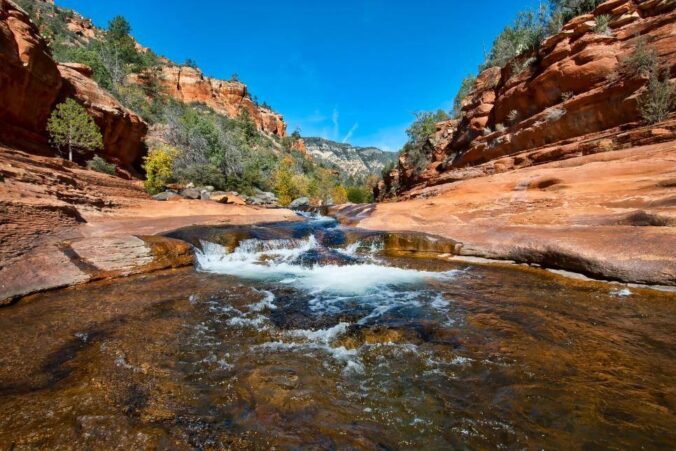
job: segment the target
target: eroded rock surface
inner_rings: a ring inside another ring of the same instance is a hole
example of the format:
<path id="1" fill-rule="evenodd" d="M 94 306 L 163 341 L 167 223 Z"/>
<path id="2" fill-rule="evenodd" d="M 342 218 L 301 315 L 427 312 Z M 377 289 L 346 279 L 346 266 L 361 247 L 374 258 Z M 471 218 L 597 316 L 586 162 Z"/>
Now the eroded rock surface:
<path id="1" fill-rule="evenodd" d="M 165 93 L 176 99 L 186 103 L 203 103 L 219 113 L 235 119 L 240 113 L 241 109 L 247 110 L 251 118 L 259 129 L 265 133 L 282 137 L 286 136 L 286 124 L 280 114 L 253 102 L 246 85 L 238 81 L 226 81 L 207 77 L 198 69 L 186 66 L 164 65 L 157 77 Z M 148 82 L 142 77 L 132 76 L 128 79 L 134 83 L 144 83 Z"/>
<path id="2" fill-rule="evenodd" d="M 192 264 L 192 248 L 184 242 L 153 235 L 194 224 L 241 224 L 295 220 L 295 214 L 288 210 L 263 208 L 206 201 L 177 200 L 169 202 L 157 202 L 144 192 L 140 181 L 127 180 L 85 169 L 62 159 L 38 156 L 0 146 L 0 306 L 29 293 L 101 279 L 178 267 Z"/>
<path id="3" fill-rule="evenodd" d="M 84 65 L 74 64 L 57 65 L 50 55 L 48 48 L 38 29 L 30 20 L 27 14 L 7 0 L 1 0 L 0 5 L 0 141 L 37 153 L 52 154 L 48 144 L 46 128 L 48 118 L 56 104 L 70 97 L 74 98 L 87 109 L 102 131 L 104 147 L 100 153 L 128 170 L 139 162 L 143 152 L 142 141 L 148 127 L 139 116 L 124 107 L 112 96 L 96 84 L 90 77 L 91 69 Z"/>
<path id="4" fill-rule="evenodd" d="M 529 165 L 503 172 L 463 178 L 450 183 L 416 190 L 414 199 L 370 205 L 335 206 L 332 211 L 341 221 L 360 227 L 377 230 L 425 232 L 457 240 L 461 245 L 458 254 L 539 264 L 546 267 L 565 269 L 600 278 L 652 284 L 676 285 L 676 230 L 673 226 L 676 216 L 674 189 L 676 185 L 676 146 L 667 142 L 581 156 L 560 161 L 551 161 L 535 166 Z"/>
<path id="5" fill-rule="evenodd" d="M 662 68 L 673 77 L 676 73 L 676 34 L 673 29 L 676 18 L 676 3 L 665 0 L 610 0 L 600 4 L 593 13 L 575 17 L 564 26 L 561 32 L 546 39 L 537 52 L 523 55 L 502 68 L 495 67 L 487 69 L 478 76 L 474 88 L 463 102 L 461 120 L 438 123 L 438 131 L 425 147 L 430 165 L 418 174 L 404 155 L 400 160 L 398 169 L 387 176 L 379 194 L 405 196 L 411 189 L 447 182 L 460 172 L 463 177 L 484 175 L 481 171 L 472 172 L 474 167 L 494 161 L 495 172 L 511 169 L 507 158 L 522 159 L 523 152 L 558 147 L 564 155 L 570 153 L 571 145 L 585 137 L 610 132 L 600 138 L 611 140 L 596 146 L 588 146 L 579 152 L 605 151 L 618 148 L 617 138 L 628 128 L 636 127 L 642 119 L 638 106 L 638 99 L 646 89 L 647 76 L 628 71 L 624 64 L 641 42 L 655 52 Z M 603 16 L 609 17 L 609 29 L 605 34 L 595 31 L 596 20 Z"/>

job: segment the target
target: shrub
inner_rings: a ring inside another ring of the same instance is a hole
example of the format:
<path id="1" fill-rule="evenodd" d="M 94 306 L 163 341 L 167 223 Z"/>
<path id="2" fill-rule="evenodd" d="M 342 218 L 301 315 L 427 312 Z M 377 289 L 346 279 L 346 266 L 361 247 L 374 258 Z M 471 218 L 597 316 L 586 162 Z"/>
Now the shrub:
<path id="1" fill-rule="evenodd" d="M 476 77 L 470 74 L 464 78 L 458 91 L 454 99 L 452 115 L 457 118 L 461 114 L 462 106 L 462 102 L 472 90 L 476 83 Z"/>
<path id="2" fill-rule="evenodd" d="M 173 166 L 177 153 L 177 149 L 167 145 L 161 145 L 150 150 L 148 154 L 144 159 L 144 163 L 143 167 L 146 173 L 146 179 L 144 182 L 144 186 L 147 192 L 151 194 L 156 194 L 162 191 L 166 185 L 174 179 L 173 174 Z"/>
<path id="3" fill-rule="evenodd" d="M 426 142 L 436 131 L 436 123 L 442 121 L 449 119 L 448 114 L 441 109 L 436 112 L 430 112 L 416 113 L 416 119 L 406 131 L 409 138 L 400 153 L 407 155 L 407 160 L 417 174 L 426 167 L 428 162 L 427 157 L 424 151 L 424 146 Z"/>
<path id="4" fill-rule="evenodd" d="M 676 88 L 675 84 L 671 82 L 667 71 L 665 70 L 661 77 L 658 70 L 652 72 L 645 91 L 639 99 L 639 110 L 643 119 L 650 124 L 656 123 L 665 120 L 669 114 L 676 106 Z"/>
<path id="5" fill-rule="evenodd" d="M 631 76 L 647 76 L 651 74 L 658 65 L 658 60 L 657 53 L 654 48 L 650 47 L 645 39 L 639 39 L 633 51 L 621 64 L 620 71 Z"/>
<path id="6" fill-rule="evenodd" d="M 369 203 L 373 201 L 373 192 L 372 188 L 367 185 L 362 186 L 354 186 L 347 188 L 347 201 L 358 204 L 365 203 Z"/>
<path id="7" fill-rule="evenodd" d="M 506 129 L 505 125 L 501 123 L 497 123 L 495 127 L 496 131 L 500 132 L 504 132 Z"/>
<path id="8" fill-rule="evenodd" d="M 595 23 L 594 32 L 598 34 L 609 35 L 611 34 L 610 27 L 609 29 L 610 15 L 601 15 L 595 18 Z"/>
<path id="9" fill-rule="evenodd" d="M 514 123 L 518 120 L 519 116 L 519 112 L 517 110 L 513 109 L 508 114 L 507 118 L 510 123 Z"/>
<path id="10" fill-rule="evenodd" d="M 566 114 L 566 110 L 565 109 L 557 108 L 550 108 L 545 114 L 545 119 L 548 121 L 555 121 L 559 119 L 565 115 Z"/>
<path id="11" fill-rule="evenodd" d="M 192 183 L 198 186 L 203 186 L 208 185 L 213 186 L 217 189 L 221 190 L 226 188 L 226 179 L 222 171 L 217 166 L 212 163 L 207 162 L 193 164 L 174 171 L 175 176 L 178 181 L 185 183 Z"/>
<path id="12" fill-rule="evenodd" d="M 564 102 L 570 99 L 574 96 L 574 93 L 571 91 L 566 91 L 561 94 L 561 100 Z"/>
<path id="13" fill-rule="evenodd" d="M 605 0 L 550 0 L 550 8 L 552 12 L 552 15 L 560 15 L 563 22 L 564 23 L 576 16 L 592 12 L 598 5 Z"/>
<path id="14" fill-rule="evenodd" d="M 534 57 L 528 57 L 522 61 L 518 61 L 518 60 L 513 62 L 511 67 L 512 69 L 512 76 L 518 75 L 519 74 L 532 65 L 536 60 Z"/>
<path id="15" fill-rule="evenodd" d="M 280 205 L 285 206 L 289 205 L 294 200 L 302 195 L 294 184 L 295 162 L 291 156 L 285 156 L 279 163 L 273 175 L 273 186 Z"/>
<path id="16" fill-rule="evenodd" d="M 87 162 L 87 167 L 92 170 L 99 172 L 104 173 L 111 175 L 116 175 L 116 165 L 112 163 L 109 163 L 100 156 L 97 155 Z"/>
<path id="17" fill-rule="evenodd" d="M 514 24 L 505 28 L 496 39 L 482 67 L 485 68 L 496 66 L 503 67 L 514 58 L 529 50 L 537 49 L 542 40 L 547 36 L 548 18 L 546 8 L 540 7 L 538 10 L 521 12 L 518 14 Z"/>
<path id="18" fill-rule="evenodd" d="M 493 132 L 489 126 L 483 128 L 482 133 L 483 136 L 487 136 L 491 134 Z"/>
<path id="19" fill-rule="evenodd" d="M 67 99 L 66 101 L 56 106 L 49 119 L 47 126 L 47 130 L 51 138 L 52 143 L 60 149 L 67 148 L 69 161 L 73 161 L 73 150 L 81 150 L 88 151 L 103 148 L 102 137 L 100 130 L 89 115 L 86 109 L 72 99 Z"/>
<path id="20" fill-rule="evenodd" d="M 347 197 L 347 193 L 346 189 L 342 185 L 338 185 L 333 188 L 331 192 L 331 197 L 333 201 L 334 204 L 342 204 L 346 203 L 348 199 Z"/>

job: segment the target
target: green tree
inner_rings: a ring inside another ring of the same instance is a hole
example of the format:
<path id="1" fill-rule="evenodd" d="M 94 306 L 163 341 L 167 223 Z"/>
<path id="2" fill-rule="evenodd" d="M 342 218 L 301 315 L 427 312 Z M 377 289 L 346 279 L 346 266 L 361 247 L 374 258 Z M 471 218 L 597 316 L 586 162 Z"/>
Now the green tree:
<path id="1" fill-rule="evenodd" d="M 131 27 L 128 21 L 122 16 L 117 16 L 109 21 L 107 34 L 107 38 L 111 40 L 118 41 L 126 38 L 130 35 L 131 31 Z"/>
<path id="2" fill-rule="evenodd" d="M 60 149 L 66 148 L 68 151 L 68 158 L 71 162 L 73 158 L 73 149 L 91 151 L 102 148 L 102 136 L 99 128 L 88 114 L 87 110 L 74 100 L 69 98 L 64 102 L 56 106 L 49 119 L 47 128 L 53 144 Z"/>

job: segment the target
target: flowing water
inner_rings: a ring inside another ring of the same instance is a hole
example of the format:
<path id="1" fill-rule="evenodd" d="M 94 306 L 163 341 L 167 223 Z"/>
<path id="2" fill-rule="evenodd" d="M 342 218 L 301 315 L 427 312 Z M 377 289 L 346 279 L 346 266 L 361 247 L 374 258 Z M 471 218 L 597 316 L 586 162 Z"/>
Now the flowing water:
<path id="1" fill-rule="evenodd" d="M 464 267 L 440 261 L 388 256 L 378 235 L 342 229 L 329 219 L 319 217 L 296 224 L 280 224 L 264 227 L 187 229 L 173 234 L 196 244 L 197 268 L 133 277 L 40 294 L 0 311 L 0 449 L 91 449 L 497 449 L 674 449 L 676 445 L 676 303 L 673 295 L 609 285 L 572 283 L 531 271 L 490 267 Z"/>

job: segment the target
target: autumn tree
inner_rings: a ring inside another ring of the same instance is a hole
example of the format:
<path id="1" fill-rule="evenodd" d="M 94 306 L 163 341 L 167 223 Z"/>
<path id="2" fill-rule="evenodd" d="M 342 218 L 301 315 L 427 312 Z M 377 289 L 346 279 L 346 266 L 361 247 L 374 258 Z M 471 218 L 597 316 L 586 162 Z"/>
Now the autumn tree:
<path id="1" fill-rule="evenodd" d="M 49 119 L 47 127 L 52 143 L 61 150 L 65 148 L 68 152 L 68 160 L 73 161 L 73 150 L 90 151 L 103 148 L 102 137 L 100 130 L 88 113 L 85 108 L 72 99 L 67 99 L 66 101 L 56 106 Z"/>

